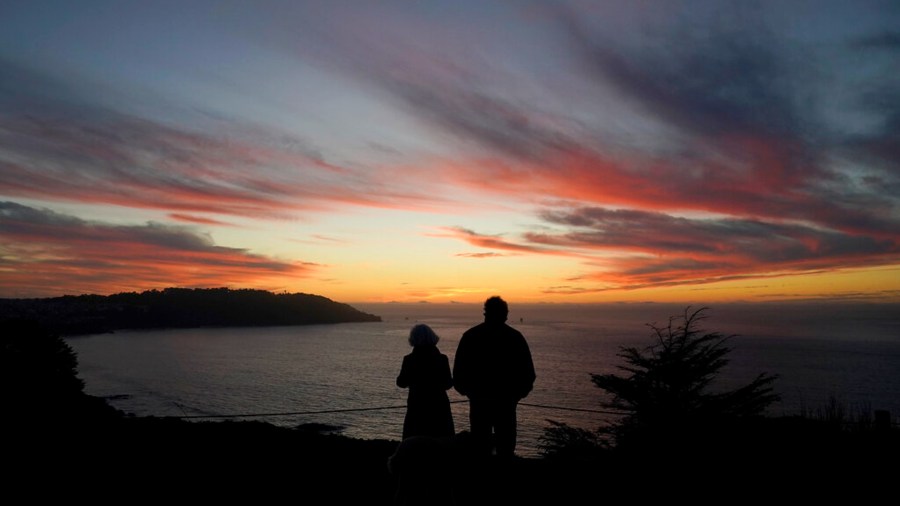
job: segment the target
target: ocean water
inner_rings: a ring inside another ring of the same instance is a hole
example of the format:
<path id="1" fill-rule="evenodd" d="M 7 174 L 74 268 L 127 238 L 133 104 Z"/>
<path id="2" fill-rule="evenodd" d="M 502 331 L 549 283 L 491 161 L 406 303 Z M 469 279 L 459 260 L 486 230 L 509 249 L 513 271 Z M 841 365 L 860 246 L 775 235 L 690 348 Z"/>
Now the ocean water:
<path id="1" fill-rule="evenodd" d="M 281 327 L 153 330 L 75 337 L 66 340 L 78 354 L 80 377 L 85 380 L 87 393 L 108 398 L 113 406 L 137 416 L 217 417 L 223 415 L 241 415 L 283 426 L 318 423 L 342 427 L 342 433 L 350 437 L 400 440 L 407 391 L 394 384 L 403 356 L 411 350 L 405 339 L 412 324 L 428 323 L 441 337 L 438 347 L 452 360 L 459 337 L 469 327 L 482 321 L 480 304 L 354 304 L 359 309 L 382 316 L 383 322 Z M 773 416 L 822 409 L 834 400 L 851 413 L 883 409 L 900 416 L 900 312 L 898 306 L 793 304 L 789 305 L 728 305 L 709 307 L 701 328 L 734 336 L 728 342 L 730 363 L 721 371 L 716 387 L 737 387 L 763 372 L 779 375 L 774 387 L 783 399 L 769 408 Z M 624 362 L 616 355 L 622 346 L 646 346 L 654 343 L 650 324 L 666 325 L 670 316 L 682 314 L 686 307 L 656 304 L 582 305 L 511 305 L 509 323 L 520 330 L 529 341 L 538 377 L 533 391 L 519 408 L 519 456 L 539 456 L 538 441 L 551 420 L 591 430 L 615 419 L 603 411 L 604 393 L 591 383 L 591 374 L 613 372 Z M 456 430 L 468 430 L 468 412 L 464 397 L 450 391 Z"/>

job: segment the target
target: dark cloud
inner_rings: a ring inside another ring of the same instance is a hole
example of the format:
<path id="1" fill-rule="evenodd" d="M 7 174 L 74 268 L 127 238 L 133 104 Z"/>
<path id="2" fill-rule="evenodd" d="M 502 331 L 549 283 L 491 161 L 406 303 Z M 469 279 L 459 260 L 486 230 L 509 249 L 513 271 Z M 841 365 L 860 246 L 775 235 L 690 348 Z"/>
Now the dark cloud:
<path id="1" fill-rule="evenodd" d="M 855 42 L 856 47 L 864 49 L 876 49 L 892 51 L 900 51 L 900 31 L 887 31 L 878 34 L 862 37 Z"/>
<path id="2" fill-rule="evenodd" d="M 81 242 L 86 243 L 105 243 L 111 241 L 132 243 L 184 251 L 213 251 L 217 249 L 209 236 L 200 234 L 183 227 L 153 223 L 137 226 L 117 226 L 87 221 L 73 216 L 62 214 L 46 209 L 38 209 L 8 201 L 0 203 L 0 233 L 13 239 L 27 237 L 46 240 L 61 244 Z"/>
<path id="3" fill-rule="evenodd" d="M 802 118 L 794 83 L 797 77 L 796 61 L 788 54 L 795 46 L 783 45 L 766 26 L 743 19 L 730 23 L 727 17 L 717 19 L 717 24 L 680 24 L 667 33 L 656 34 L 658 38 L 638 47 L 628 47 L 620 43 L 615 43 L 591 31 L 574 13 L 562 10 L 560 16 L 569 32 L 576 54 L 580 55 L 588 71 L 643 106 L 646 111 L 688 132 L 709 137 L 722 138 L 735 134 L 796 135 Z"/>
<path id="4" fill-rule="evenodd" d="M 426 118 L 462 138 L 475 141 L 490 150 L 525 160 L 543 160 L 548 150 L 562 149 L 571 143 L 564 134 L 541 125 L 541 121 L 534 111 L 521 105 L 459 83 L 440 83 L 444 86 L 437 86 L 433 83 L 423 83 L 412 80 L 401 81 L 396 80 L 386 86 L 420 116 Z"/>
<path id="5" fill-rule="evenodd" d="M 882 170 L 900 181 L 900 51 L 898 51 L 891 63 L 887 64 L 881 69 L 880 80 L 869 87 L 859 98 L 860 108 L 869 114 L 875 126 L 866 132 L 849 137 L 846 144 L 852 148 L 852 155 L 858 160 L 866 163 L 869 168 Z M 890 194 L 896 197 L 898 193 L 892 192 Z"/>
<path id="6" fill-rule="evenodd" d="M 415 118 L 462 143 L 479 148 L 487 153 L 529 162 L 545 160 L 549 153 L 569 147 L 573 141 L 562 124 L 573 125 L 579 122 L 551 113 L 538 102 L 517 92 L 516 75 L 503 69 L 503 62 L 493 59 L 490 48 L 480 47 L 460 38 L 458 32 L 448 33 L 447 26 L 441 23 L 413 26 L 424 22 L 422 18 L 407 19 L 412 24 L 398 26 L 398 19 L 406 19 L 405 14 L 391 11 L 399 17 L 391 20 L 380 13 L 365 16 L 366 9 L 352 10 L 334 7 L 344 21 L 337 22 L 333 19 L 300 32 L 291 29 L 280 43 L 289 50 L 328 69 L 375 88 Z"/>
<path id="7" fill-rule="evenodd" d="M 688 258 L 677 258 L 666 261 L 659 261 L 653 260 L 641 262 L 640 265 L 623 270 L 620 274 L 630 277 L 640 277 L 651 283 L 655 283 L 672 281 L 671 274 L 674 273 L 716 271 L 735 267 L 734 265 L 726 262 L 716 262 L 700 261 Z"/>
<path id="8" fill-rule="evenodd" d="M 900 48 L 898 32 L 887 32 L 856 41 L 848 69 L 855 75 L 862 76 L 856 86 L 852 104 L 857 107 L 855 112 L 865 118 L 866 126 L 847 133 L 841 140 L 836 150 L 842 162 L 853 169 L 840 177 L 841 184 L 829 187 L 823 194 L 828 200 L 835 203 L 833 213 L 826 218 L 832 223 L 843 223 L 849 226 L 858 226 L 893 237 L 900 228 L 900 71 Z"/>
<path id="9" fill-rule="evenodd" d="M 541 217 L 551 225 L 540 232 L 529 232 L 516 239 L 502 239 L 461 228 L 449 229 L 447 234 L 475 246 L 496 250 L 581 257 L 588 272 L 570 279 L 574 281 L 599 283 L 607 289 L 631 289 L 765 278 L 788 274 L 807 274 L 845 268 L 890 264 L 900 261 L 900 239 L 895 235 L 889 238 L 850 234 L 797 223 L 713 218 L 684 218 L 657 212 L 583 207 L 567 210 L 547 210 Z M 564 287 L 556 287 L 547 293 L 575 293 Z"/>
<path id="10" fill-rule="evenodd" d="M 84 108 L 89 100 L 86 90 L 80 90 L 71 84 L 67 84 L 58 79 L 53 79 L 19 62 L 0 56 L 0 112 L 7 114 L 39 114 L 51 111 L 64 111 L 69 114 L 76 114 Z"/>
<path id="11" fill-rule="evenodd" d="M 252 253 L 244 249 L 216 246 L 211 237 L 188 228 L 152 223 L 141 225 L 116 225 L 86 220 L 45 209 L 38 209 L 11 202 L 0 202 L 0 254 L 4 267 L 1 277 L 6 294 L 45 293 L 48 286 L 53 286 L 61 293 L 106 292 L 113 288 L 130 290 L 163 286 L 220 286 L 224 283 L 247 286 L 256 285 L 265 286 L 270 278 L 303 277 L 319 268 L 317 264 L 280 260 Z"/>
<path id="12" fill-rule="evenodd" d="M 796 224 L 729 219 L 691 219 L 659 213 L 629 210 L 613 210 L 601 208 L 581 208 L 570 211 L 546 211 L 542 217 L 551 223 L 570 226 L 571 230 L 559 234 L 533 233 L 524 236 L 531 242 L 556 246 L 613 249 L 647 252 L 659 255 L 692 255 L 699 258 L 713 259 L 739 258 L 741 266 L 750 258 L 756 264 L 755 268 L 767 268 L 783 263 L 835 257 L 857 256 L 862 259 L 871 255 L 899 255 L 900 249 L 897 238 L 887 239 L 849 234 Z"/>

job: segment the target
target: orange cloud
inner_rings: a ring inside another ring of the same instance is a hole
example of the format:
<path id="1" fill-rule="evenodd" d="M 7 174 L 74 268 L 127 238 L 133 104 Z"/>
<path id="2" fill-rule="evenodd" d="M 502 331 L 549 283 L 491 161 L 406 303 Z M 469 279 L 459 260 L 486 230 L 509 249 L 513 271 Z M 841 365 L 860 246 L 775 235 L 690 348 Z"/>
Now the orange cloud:
<path id="1" fill-rule="evenodd" d="M 676 217 L 660 212 L 583 207 L 549 210 L 541 216 L 550 226 L 539 232 L 527 232 L 513 238 L 487 236 L 462 228 L 448 228 L 442 236 L 457 239 L 488 250 L 514 251 L 520 254 L 549 254 L 581 258 L 584 274 L 569 280 L 595 284 L 596 290 L 627 289 L 700 284 L 729 280 L 748 279 L 839 270 L 845 268 L 900 263 L 900 241 L 846 233 L 798 224 L 783 224 L 746 219 Z M 547 293 L 576 293 L 583 288 L 560 287 Z"/>
<path id="2" fill-rule="evenodd" d="M 278 260 L 240 249 L 217 246 L 207 237 L 183 228 L 154 224 L 135 226 L 120 226 L 86 221 L 76 218 L 7 202 L 0 204 L 0 236 L 4 242 L 0 249 L 0 284 L 6 297 L 46 296 L 50 286 L 56 294 L 107 293 L 174 286 L 211 287 L 227 285 L 268 289 L 283 284 L 285 279 L 307 277 L 317 272 L 320 266 L 312 263 Z"/>
<path id="3" fill-rule="evenodd" d="M 531 245 L 512 242 L 502 239 L 501 236 L 483 235 L 461 227 L 448 227 L 440 229 L 444 231 L 440 233 L 427 234 L 433 237 L 443 237 L 459 239 L 464 241 L 474 246 L 483 248 L 517 252 L 544 254 L 567 254 L 565 252 L 542 247 L 538 245 Z"/>

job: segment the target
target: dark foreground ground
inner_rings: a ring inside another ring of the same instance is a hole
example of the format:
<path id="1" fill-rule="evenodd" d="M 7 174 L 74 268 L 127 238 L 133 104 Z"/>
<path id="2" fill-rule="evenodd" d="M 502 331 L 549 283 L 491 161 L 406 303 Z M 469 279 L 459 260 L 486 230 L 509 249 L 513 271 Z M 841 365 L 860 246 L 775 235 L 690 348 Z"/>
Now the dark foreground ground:
<path id="1" fill-rule="evenodd" d="M 3 425 L 3 499 L 6 504 L 27 504 L 63 501 L 90 504 L 167 503 L 332 504 L 391 505 L 402 479 L 388 469 L 388 460 L 398 447 L 398 441 L 370 441 L 278 427 L 259 422 L 193 422 L 148 418 L 119 418 L 61 423 L 15 423 Z M 447 504 L 444 499 L 451 496 L 459 504 L 591 504 L 682 500 L 706 504 L 800 501 L 805 504 L 820 500 L 891 504 L 898 496 L 900 445 L 897 428 L 886 432 L 846 433 L 809 420 L 773 420 L 753 435 L 694 452 L 685 444 L 682 449 L 639 458 L 610 452 L 590 460 L 516 459 L 512 462 L 478 461 L 464 452 L 442 453 L 438 459 L 416 456 L 408 469 L 421 473 L 412 482 L 437 479 L 423 488 L 424 500 L 408 504 Z"/>

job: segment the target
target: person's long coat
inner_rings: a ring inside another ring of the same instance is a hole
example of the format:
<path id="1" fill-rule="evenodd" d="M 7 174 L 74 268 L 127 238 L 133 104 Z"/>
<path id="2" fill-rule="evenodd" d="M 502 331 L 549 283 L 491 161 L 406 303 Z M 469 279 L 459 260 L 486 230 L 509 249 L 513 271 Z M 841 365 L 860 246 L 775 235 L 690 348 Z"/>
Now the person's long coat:
<path id="1" fill-rule="evenodd" d="M 413 348 L 413 352 L 404 357 L 397 383 L 399 387 L 409 389 L 406 414 L 403 429 L 403 438 L 419 436 L 445 437 L 454 435 L 454 424 L 447 392 L 453 385 L 450 367 L 448 358 L 434 346 L 418 346 Z"/>

